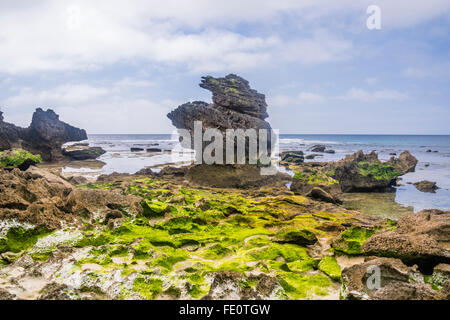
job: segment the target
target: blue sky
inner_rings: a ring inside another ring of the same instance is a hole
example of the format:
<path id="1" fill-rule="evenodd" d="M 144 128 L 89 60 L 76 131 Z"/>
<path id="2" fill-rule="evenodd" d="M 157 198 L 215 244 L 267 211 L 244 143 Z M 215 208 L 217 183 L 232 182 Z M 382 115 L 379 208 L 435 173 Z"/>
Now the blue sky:
<path id="1" fill-rule="evenodd" d="M 123 1 L 15 1 L 0 2 L 0 107 L 7 121 L 27 127 L 35 107 L 52 108 L 59 114 L 62 120 L 86 129 L 90 133 L 170 133 L 173 129 L 165 114 L 185 102 L 195 100 L 211 101 L 210 93 L 198 86 L 202 75 L 223 76 L 234 72 L 249 80 L 253 87 L 266 95 L 270 123 L 282 133 L 329 134 L 450 134 L 450 0 L 370 0 L 272 0 L 231 0 L 224 2 L 200 0 L 184 1 L 133 1 L 132 5 Z M 369 30 L 366 25 L 368 6 L 374 4 L 381 8 L 381 30 Z"/>

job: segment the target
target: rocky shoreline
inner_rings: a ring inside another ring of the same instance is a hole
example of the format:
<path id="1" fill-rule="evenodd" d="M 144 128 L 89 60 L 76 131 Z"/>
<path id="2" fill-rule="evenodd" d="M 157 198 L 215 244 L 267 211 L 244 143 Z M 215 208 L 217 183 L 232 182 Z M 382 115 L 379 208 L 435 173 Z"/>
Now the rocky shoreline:
<path id="1" fill-rule="evenodd" d="M 261 177 L 257 165 L 192 165 L 181 167 L 166 166 L 159 172 L 143 169 L 135 174 L 118 174 L 102 175 L 94 182 L 73 179 L 69 181 L 58 175 L 57 165 L 51 170 L 38 162 L 59 159 L 94 159 L 103 152 L 84 145 L 74 145 L 63 150 L 63 142 L 84 140 L 83 132 L 59 121 L 58 116 L 38 109 L 36 118 L 49 117 L 60 130 L 47 136 L 63 136 L 44 146 L 44 139 L 29 149 L 28 131 L 41 128 L 34 119 L 29 129 L 22 129 L 0 121 L 0 140 L 2 147 L 0 166 L 0 299 L 297 299 L 387 299 L 448 300 L 450 296 L 450 211 L 427 210 L 393 219 L 380 218 L 342 207 L 345 192 L 389 192 L 401 176 L 416 169 L 417 160 L 407 151 L 383 163 L 375 153 L 358 152 L 334 163 L 304 162 L 304 154 L 296 150 L 281 154 L 281 164 L 294 173 Z M 177 127 L 191 128 L 191 122 L 213 110 L 218 114 L 223 129 L 247 123 L 269 127 L 264 96 L 251 89 L 244 79 L 231 75 L 223 78 L 206 77 L 201 85 L 213 92 L 213 104 L 195 103 L 180 106 L 170 117 Z M 314 146 L 312 153 L 333 152 L 321 146 Z M 30 152 L 18 152 L 18 147 Z"/>

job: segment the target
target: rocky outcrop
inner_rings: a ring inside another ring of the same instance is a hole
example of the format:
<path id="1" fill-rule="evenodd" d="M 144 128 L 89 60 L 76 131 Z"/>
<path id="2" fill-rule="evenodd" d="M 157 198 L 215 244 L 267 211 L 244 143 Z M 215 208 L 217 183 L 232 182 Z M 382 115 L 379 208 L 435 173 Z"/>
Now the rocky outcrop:
<path id="1" fill-rule="evenodd" d="M 435 193 L 436 190 L 440 188 L 436 185 L 436 182 L 433 182 L 425 180 L 423 181 L 417 182 L 413 184 L 419 191 L 429 193 Z"/>
<path id="2" fill-rule="evenodd" d="M 16 148 L 22 148 L 33 153 L 41 155 L 43 161 L 53 161 L 62 158 L 61 146 L 66 142 L 75 141 L 79 141 L 87 139 L 86 130 L 79 129 L 59 120 L 59 116 L 51 109 L 45 111 L 39 108 L 34 112 L 31 124 L 28 128 L 21 128 L 9 123 L 4 122 L 2 113 L 0 111 L 0 150 Z"/>
<path id="3" fill-rule="evenodd" d="M 337 162 L 334 166 L 334 178 L 339 181 L 343 192 L 361 192 L 384 191 L 395 184 L 396 178 L 409 172 L 414 171 L 418 160 L 407 151 L 404 152 L 397 158 L 392 157 L 388 162 L 383 162 L 378 159 L 378 155 L 374 152 L 366 154 L 360 151 L 352 155 L 347 156 L 343 159 Z"/>
<path id="4" fill-rule="evenodd" d="M 271 138 L 270 134 L 271 130 L 270 124 L 263 120 L 268 117 L 265 96 L 250 88 L 248 81 L 236 75 L 231 74 L 223 78 L 204 77 L 200 86 L 213 92 L 213 103 L 209 104 L 205 102 L 196 101 L 187 103 L 182 105 L 167 115 L 177 129 L 187 129 L 191 134 L 192 149 L 194 146 L 194 121 L 202 121 L 203 132 L 207 129 L 217 129 L 221 131 L 224 139 L 223 145 L 225 152 L 226 144 L 226 129 L 266 129 L 268 134 L 267 139 L 270 142 Z M 248 156 L 248 145 L 246 142 L 246 150 Z M 203 148 L 210 143 L 205 142 Z M 270 143 L 267 149 L 270 151 Z"/>
<path id="5" fill-rule="evenodd" d="M 342 273 L 343 285 L 341 291 L 341 296 L 346 299 L 381 300 L 437 300 L 446 299 L 450 291 L 447 287 L 439 291 L 433 289 L 431 285 L 424 282 L 424 276 L 414 268 L 405 266 L 401 260 L 389 258 L 375 258 L 348 268 L 344 269 Z"/>
<path id="6" fill-rule="evenodd" d="M 62 154 L 74 160 L 82 160 L 95 159 L 107 152 L 100 147 L 91 147 L 84 145 L 74 145 L 72 146 L 68 146 L 62 149 Z"/>
<path id="7" fill-rule="evenodd" d="M 304 155 L 303 151 L 285 151 L 287 152 L 283 152 L 280 154 L 280 158 L 283 165 L 283 161 L 284 162 L 288 164 L 300 164 L 304 162 Z"/>
<path id="8" fill-rule="evenodd" d="M 405 216 L 400 218 L 396 230 L 392 231 L 375 234 L 366 241 L 362 248 L 365 254 L 379 256 L 396 257 L 400 259 L 408 265 L 417 264 L 423 272 L 430 274 L 435 266 L 441 263 L 450 264 L 450 250 L 448 249 L 450 244 L 450 211 L 445 212 L 437 210 L 425 210 L 418 213 Z"/>
<path id="9" fill-rule="evenodd" d="M 67 181 L 45 170 L 33 166 L 24 172 L 18 169 L 8 170 L 0 170 L 0 221 L 16 221 L 22 223 L 26 223 L 49 230 L 61 228 L 66 223 L 75 221 L 76 216 L 105 218 L 109 213 L 116 210 L 132 215 L 138 215 L 142 210 L 139 198 L 132 196 L 125 196 L 119 193 L 102 190 L 76 189 Z"/>

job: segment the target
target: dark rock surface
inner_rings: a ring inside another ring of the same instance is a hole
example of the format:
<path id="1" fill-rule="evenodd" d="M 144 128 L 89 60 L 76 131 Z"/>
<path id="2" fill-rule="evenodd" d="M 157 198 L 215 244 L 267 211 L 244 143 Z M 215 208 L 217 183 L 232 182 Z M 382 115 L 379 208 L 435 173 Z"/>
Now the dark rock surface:
<path id="1" fill-rule="evenodd" d="M 395 184 L 396 178 L 414 170 L 418 160 L 407 151 L 404 152 L 397 158 L 392 157 L 388 162 L 381 162 L 378 158 L 378 156 L 374 151 L 367 155 L 360 151 L 352 155 L 347 156 L 335 164 L 335 173 L 334 178 L 339 181 L 343 192 L 363 192 L 384 191 Z"/>
<path id="2" fill-rule="evenodd" d="M 59 120 L 59 116 L 51 109 L 45 111 L 39 108 L 34 112 L 31 124 L 28 128 L 22 128 L 3 121 L 3 115 L 0 111 L 0 150 L 16 148 L 22 148 L 35 154 L 39 154 L 44 161 L 50 161 L 57 160 L 62 158 L 61 145 L 67 142 L 86 140 L 87 136 L 85 130 L 79 129 Z"/>
<path id="3" fill-rule="evenodd" d="M 433 182 L 425 180 L 423 181 L 417 182 L 413 184 L 419 191 L 429 193 L 435 193 L 436 190 L 440 188 L 436 185 L 436 182 Z"/>
<path id="4" fill-rule="evenodd" d="M 74 160 L 82 160 L 95 159 L 107 152 L 100 147 L 91 147 L 83 145 L 73 145 L 75 146 L 70 146 L 63 148 L 62 153 L 64 155 Z"/>
<path id="5" fill-rule="evenodd" d="M 285 151 L 287 152 L 282 152 L 280 155 L 281 161 L 284 162 L 295 164 L 299 164 L 304 162 L 304 155 L 303 151 Z"/>
<path id="6" fill-rule="evenodd" d="M 177 129 L 186 129 L 191 133 L 192 141 L 191 147 L 193 148 L 194 139 L 193 135 L 194 131 L 194 121 L 202 121 L 203 130 L 211 128 L 220 130 L 225 140 L 226 134 L 226 129 L 264 129 L 268 130 L 268 141 L 272 140 L 270 136 L 271 128 L 270 124 L 264 120 L 267 116 L 267 107 L 264 95 L 257 92 L 251 88 L 246 80 L 236 75 L 231 74 L 223 78 L 204 77 L 200 86 L 213 92 L 213 104 L 198 101 L 185 103 L 174 110 L 167 115 Z M 210 143 L 204 143 L 204 147 Z M 246 150 L 248 150 L 248 144 L 246 144 Z M 226 144 L 224 140 L 224 151 Z"/>

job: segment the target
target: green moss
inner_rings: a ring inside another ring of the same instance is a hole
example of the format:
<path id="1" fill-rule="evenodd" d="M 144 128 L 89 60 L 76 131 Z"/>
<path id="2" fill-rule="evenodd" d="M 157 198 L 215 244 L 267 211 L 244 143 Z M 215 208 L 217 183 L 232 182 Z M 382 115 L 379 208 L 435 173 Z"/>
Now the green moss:
<path id="1" fill-rule="evenodd" d="M 28 229 L 21 227 L 12 227 L 7 230 L 6 236 L 0 239 L 0 253 L 6 252 L 10 251 L 11 252 L 17 253 L 30 248 L 34 246 L 39 238 L 46 236 L 50 233 L 46 228 L 38 228 Z"/>
<path id="2" fill-rule="evenodd" d="M 310 173 L 300 172 L 296 172 L 293 178 L 301 181 L 307 184 L 316 185 L 333 185 L 339 183 L 338 181 L 333 178 L 334 174 L 335 173 L 331 174 L 327 172 L 315 171 L 314 171 Z"/>
<path id="3" fill-rule="evenodd" d="M 340 252 L 350 255 L 357 255 L 362 254 L 362 246 L 366 240 L 372 236 L 376 232 L 370 229 L 358 227 L 353 227 L 341 233 L 340 237 L 333 243 L 333 249 Z"/>
<path id="4" fill-rule="evenodd" d="M 331 256 L 327 256 L 322 259 L 318 265 L 318 269 L 325 273 L 326 274 L 331 278 L 334 280 L 340 280 L 341 276 L 341 270 L 335 258 Z"/>
<path id="5" fill-rule="evenodd" d="M 204 251 L 203 256 L 207 259 L 220 259 L 226 256 L 230 251 L 231 250 L 219 244 L 215 244 Z"/>
<path id="6" fill-rule="evenodd" d="M 152 201 L 145 199 L 141 204 L 143 208 L 143 215 L 147 217 L 159 217 L 164 216 L 169 206 L 165 203 L 157 201 Z"/>
<path id="7" fill-rule="evenodd" d="M 319 274 L 314 275 L 310 276 L 297 274 L 293 273 L 279 273 L 279 282 L 283 289 L 287 297 L 287 298 L 297 300 L 302 299 L 306 299 L 314 295 L 319 296 L 324 296 L 328 294 L 330 286 L 332 285 L 330 281 L 326 276 Z"/>
<path id="8" fill-rule="evenodd" d="M 384 164 L 380 162 L 373 163 L 369 163 L 364 161 L 358 163 L 361 175 L 371 177 L 377 180 L 390 180 L 397 177 L 401 174 L 396 171 L 392 165 Z"/>
<path id="9" fill-rule="evenodd" d="M 19 167 L 26 162 L 28 162 L 34 164 L 41 163 L 42 159 L 40 155 L 34 155 L 24 150 L 19 149 L 15 149 L 17 150 L 14 150 L 9 153 L 0 153 L 0 168 L 8 167 L 9 168 L 14 168 Z"/>
<path id="10" fill-rule="evenodd" d="M 197 299 L 206 294 L 207 292 L 203 290 L 202 289 L 199 284 L 194 284 L 196 285 L 192 285 L 188 292 L 194 299 Z"/>
<path id="11" fill-rule="evenodd" d="M 139 293 L 141 296 L 147 300 L 152 300 L 156 299 L 159 294 L 163 291 L 162 289 L 163 281 L 160 279 L 154 278 L 150 278 L 141 276 L 137 278 L 136 278 L 133 283 L 133 289 L 134 291 Z"/>

